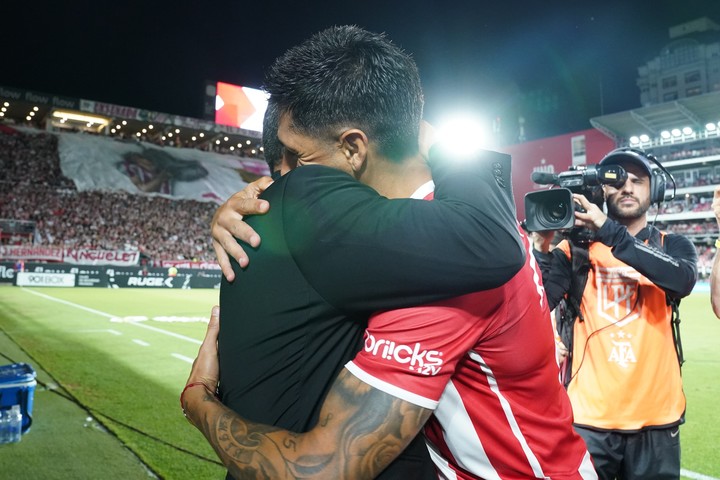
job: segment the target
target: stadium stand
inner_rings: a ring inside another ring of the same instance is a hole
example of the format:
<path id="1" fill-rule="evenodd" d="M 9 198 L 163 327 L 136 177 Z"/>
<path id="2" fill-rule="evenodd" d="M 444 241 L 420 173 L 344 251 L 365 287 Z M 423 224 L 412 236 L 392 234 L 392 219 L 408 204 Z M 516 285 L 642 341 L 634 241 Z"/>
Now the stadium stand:
<path id="1" fill-rule="evenodd" d="M 150 149 L 139 141 L 123 142 L 99 136 L 90 137 L 82 133 L 67 133 L 57 134 L 31 129 L 3 126 L 0 131 L 0 219 L 33 223 L 32 236 L 18 236 L 5 232 L 0 238 L 3 244 L 24 244 L 120 251 L 137 251 L 153 265 L 166 260 L 214 261 L 209 235 L 209 223 L 218 202 L 244 186 L 245 181 L 264 173 L 265 164 L 261 159 L 239 164 L 237 158 L 187 149 Z M 166 160 L 192 167 L 192 173 L 172 173 L 187 186 L 171 195 L 149 195 L 140 193 L 117 166 L 123 154 L 137 151 L 144 152 L 153 151 L 155 160 Z M 215 178 L 231 178 L 227 184 L 215 182 Z M 76 168 L 72 167 L 73 154 L 79 158 Z M 74 178 L 63 175 L 63 169 L 72 171 Z M 201 176 L 203 181 L 195 182 L 189 175 Z M 187 153 L 193 160 L 180 158 Z M 168 154 L 160 158 L 158 151 Z"/>

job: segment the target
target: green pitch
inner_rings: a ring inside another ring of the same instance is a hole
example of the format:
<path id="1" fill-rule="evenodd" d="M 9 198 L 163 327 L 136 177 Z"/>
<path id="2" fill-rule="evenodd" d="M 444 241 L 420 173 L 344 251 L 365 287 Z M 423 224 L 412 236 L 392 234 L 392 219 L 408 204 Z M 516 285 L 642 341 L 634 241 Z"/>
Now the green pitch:
<path id="1" fill-rule="evenodd" d="M 81 413 L 74 423 L 87 426 L 80 430 L 79 435 L 95 434 L 78 444 L 63 458 L 53 458 L 54 448 L 64 449 L 75 437 L 62 430 L 76 425 L 64 426 L 56 411 L 44 412 L 42 406 L 47 397 L 57 397 L 37 386 L 33 428 L 18 444 L 0 446 L 0 462 L 5 478 L 149 478 L 141 468 L 131 472 L 112 469 L 104 455 L 84 454 L 84 450 L 94 450 L 99 423 L 113 433 L 162 479 L 223 478 L 224 470 L 202 436 L 183 418 L 178 399 L 205 330 L 205 322 L 172 322 L 151 320 L 132 322 L 130 317 L 147 317 L 208 318 L 211 306 L 218 302 L 218 290 L 88 289 L 23 289 L 16 287 L 1 287 L 0 292 L 0 327 L 9 338 L 0 344 L 0 352 L 8 356 L 14 342 L 32 358 L 23 358 L 19 351 L 13 360 L 27 361 L 37 370 L 46 371 L 49 375 L 38 374 L 38 379 L 44 383 L 53 380 L 69 392 L 100 421 L 87 422 L 87 413 Z M 193 452 L 212 461 L 205 461 L 184 451 Z"/>
<path id="2" fill-rule="evenodd" d="M 104 289 L 90 288 L 60 289 L 26 289 L 0 286 L 0 364 L 25 360 L 35 368 L 42 383 L 56 382 L 90 411 L 91 416 L 70 402 L 38 386 L 36 391 L 33 427 L 20 443 L 0 446 L 1 477 L 12 478 L 148 478 L 148 474 L 131 452 L 163 479 L 223 478 L 224 470 L 202 436 L 185 420 L 180 411 L 178 398 L 205 330 L 205 323 L 196 320 L 209 317 L 210 307 L 218 302 L 218 290 Z M 695 294 L 682 302 L 682 332 L 686 361 L 683 372 L 688 405 L 687 423 L 681 428 L 684 478 L 705 479 L 720 478 L 720 456 L 717 452 L 717 443 L 720 438 L 720 417 L 715 406 L 720 395 L 720 321 L 711 313 L 708 294 Z"/>

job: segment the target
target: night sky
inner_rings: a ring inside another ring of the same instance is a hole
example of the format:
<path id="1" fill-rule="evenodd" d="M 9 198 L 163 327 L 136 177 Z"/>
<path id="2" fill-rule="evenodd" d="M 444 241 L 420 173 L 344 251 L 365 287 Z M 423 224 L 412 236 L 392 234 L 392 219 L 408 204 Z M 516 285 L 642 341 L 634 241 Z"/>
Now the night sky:
<path id="1" fill-rule="evenodd" d="M 373 31 L 387 32 L 389 38 L 412 54 L 418 64 L 426 95 L 426 118 L 432 120 L 461 106 L 492 118 L 499 117 L 507 134 L 515 129 L 519 115 L 525 116 L 528 140 L 590 128 L 589 117 L 640 107 L 636 69 L 669 42 L 668 27 L 706 15 L 720 24 L 720 0 L 496 1 L 367 0 L 362 2 L 320 1 L 143 1 L 22 1 L 4 2 L 0 17 L 3 44 L 0 59 L 0 85 L 119 104 L 194 117 L 201 117 L 205 80 L 220 81 L 261 88 L 266 67 L 286 49 L 327 26 L 352 23 Z"/>

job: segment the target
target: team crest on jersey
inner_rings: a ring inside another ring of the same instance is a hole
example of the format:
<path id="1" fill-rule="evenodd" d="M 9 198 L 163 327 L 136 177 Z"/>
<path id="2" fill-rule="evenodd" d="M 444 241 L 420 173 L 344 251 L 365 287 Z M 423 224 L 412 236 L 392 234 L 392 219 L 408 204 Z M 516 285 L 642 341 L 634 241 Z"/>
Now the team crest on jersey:
<path id="1" fill-rule="evenodd" d="M 622 327 L 633 321 L 639 317 L 639 310 L 637 306 L 637 296 L 640 274 L 635 270 L 629 267 L 619 267 L 615 268 L 598 268 L 596 279 L 598 297 L 597 306 L 599 315 L 608 321 Z"/>

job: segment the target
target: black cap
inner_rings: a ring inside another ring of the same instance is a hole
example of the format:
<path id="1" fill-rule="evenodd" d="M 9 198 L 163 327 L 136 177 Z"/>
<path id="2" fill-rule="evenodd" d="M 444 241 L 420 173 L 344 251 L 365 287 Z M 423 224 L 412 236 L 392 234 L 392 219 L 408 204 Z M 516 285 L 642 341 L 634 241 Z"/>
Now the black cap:
<path id="1" fill-rule="evenodd" d="M 599 165 L 621 165 L 624 163 L 629 162 L 642 167 L 649 177 L 652 177 L 652 166 L 647 154 L 641 150 L 628 148 L 622 148 L 611 151 L 599 162 Z"/>

